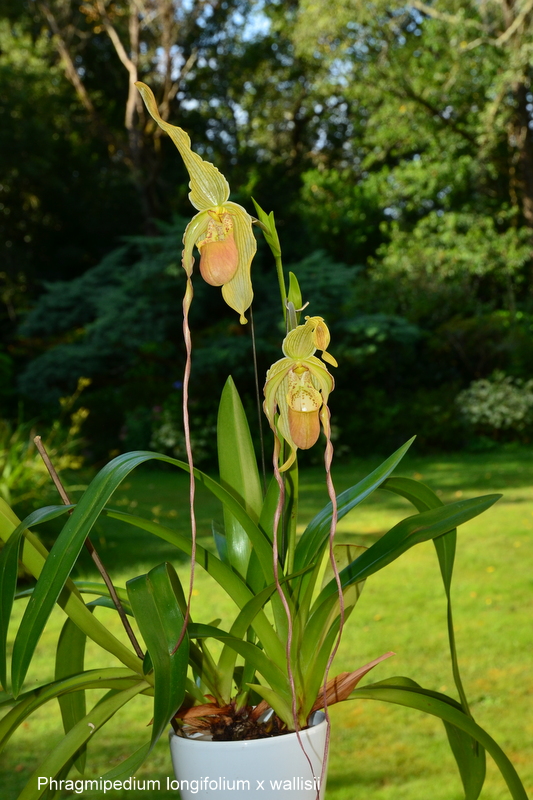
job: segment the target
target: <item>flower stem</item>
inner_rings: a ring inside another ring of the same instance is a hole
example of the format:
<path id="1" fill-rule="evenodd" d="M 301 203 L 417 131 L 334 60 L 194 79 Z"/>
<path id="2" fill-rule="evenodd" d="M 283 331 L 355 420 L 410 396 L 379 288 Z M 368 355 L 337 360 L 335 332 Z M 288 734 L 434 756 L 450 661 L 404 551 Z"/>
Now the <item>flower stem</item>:
<path id="1" fill-rule="evenodd" d="M 280 290 L 281 302 L 283 313 L 284 320 L 286 320 L 287 312 L 287 294 L 282 262 L 281 254 L 275 256 L 276 271 L 277 273 L 279 285 Z"/>

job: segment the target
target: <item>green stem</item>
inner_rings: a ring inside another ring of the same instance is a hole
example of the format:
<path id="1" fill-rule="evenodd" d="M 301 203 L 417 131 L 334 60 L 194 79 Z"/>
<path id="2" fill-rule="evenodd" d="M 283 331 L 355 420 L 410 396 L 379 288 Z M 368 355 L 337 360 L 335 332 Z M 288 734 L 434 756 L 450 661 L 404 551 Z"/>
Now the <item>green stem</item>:
<path id="1" fill-rule="evenodd" d="M 276 271 L 278 277 L 283 315 L 284 320 L 286 320 L 287 314 L 287 309 L 286 305 L 287 301 L 287 294 L 282 262 L 281 254 L 275 256 Z"/>

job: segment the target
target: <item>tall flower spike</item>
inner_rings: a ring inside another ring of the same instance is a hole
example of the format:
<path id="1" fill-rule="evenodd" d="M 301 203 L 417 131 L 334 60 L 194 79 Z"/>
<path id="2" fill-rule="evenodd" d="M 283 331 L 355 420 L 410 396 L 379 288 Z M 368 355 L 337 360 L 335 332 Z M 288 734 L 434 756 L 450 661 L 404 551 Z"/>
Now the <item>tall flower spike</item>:
<path id="1" fill-rule="evenodd" d="M 295 460 L 297 448 L 308 449 L 316 443 L 320 432 L 320 423 L 327 437 L 330 433 L 328 399 L 334 387 L 334 380 L 324 363 L 314 355 L 317 349 L 323 349 L 322 358 L 335 366 L 337 362 L 326 350 L 330 340 L 329 331 L 322 317 L 308 317 L 303 325 L 298 326 L 287 334 L 282 346 L 285 357 L 276 362 L 268 371 L 264 391 L 265 396 L 264 410 L 276 438 L 276 451 L 281 452 L 281 440 L 286 441 L 290 448 L 290 454 L 279 470 L 286 471 Z"/>
<path id="2" fill-rule="evenodd" d="M 155 98 L 150 88 L 142 82 L 137 81 L 136 85 L 152 118 L 170 136 L 177 148 L 189 173 L 191 190 L 189 196 L 191 203 L 199 212 L 191 221 L 184 232 L 182 264 L 188 276 L 191 276 L 194 263 L 193 252 L 195 245 L 200 252 L 200 270 L 203 278 L 212 285 L 221 286 L 225 302 L 239 314 L 241 323 L 246 323 L 245 312 L 251 304 L 253 295 L 250 273 L 252 260 L 256 250 L 256 241 L 252 229 L 252 219 L 242 206 L 228 200 L 230 191 L 228 182 L 214 165 L 204 160 L 192 150 L 189 136 L 180 128 L 164 121 L 160 116 Z"/>

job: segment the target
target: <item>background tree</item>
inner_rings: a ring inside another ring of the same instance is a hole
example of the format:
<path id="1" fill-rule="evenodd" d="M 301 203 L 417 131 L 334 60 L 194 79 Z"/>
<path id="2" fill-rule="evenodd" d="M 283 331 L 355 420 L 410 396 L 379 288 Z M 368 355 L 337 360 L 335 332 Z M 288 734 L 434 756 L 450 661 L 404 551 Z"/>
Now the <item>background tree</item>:
<path id="1" fill-rule="evenodd" d="M 187 180 L 171 144 L 145 116 L 132 87 L 136 77 L 148 82 L 156 92 L 162 115 L 188 129 L 196 150 L 228 174 L 236 200 L 247 204 L 251 194 L 276 216 L 287 264 L 299 264 L 306 293 L 319 299 L 311 312 L 322 313 L 329 280 L 341 288 L 331 305 L 330 323 L 345 365 L 333 404 L 357 404 L 345 434 L 356 447 L 363 447 L 372 417 L 373 433 L 392 445 L 418 429 L 427 445 L 445 446 L 451 424 L 459 443 L 466 435 L 453 400 L 466 385 L 499 369 L 518 378 L 530 378 L 533 327 L 531 285 L 532 210 L 530 61 L 533 3 L 506 0 L 417 2 L 334 0 L 326 6 L 307 0 L 263 4 L 257 1 L 134 4 L 45 2 L 30 7 L 14 0 L 4 10 L 5 42 L 0 61 L 12 75 L 18 49 L 25 48 L 12 86 L 3 138 L 18 142 L 24 129 L 29 143 L 18 151 L 16 177 L 7 161 L 1 168 L 2 184 L 14 187 L 6 231 L 28 259 L 17 257 L 6 274 L 4 328 L 9 334 L 20 311 L 35 306 L 10 349 L 26 397 L 38 380 L 40 402 L 74 386 L 76 369 L 92 364 L 94 410 L 115 398 L 111 438 L 117 443 L 126 415 L 135 414 L 135 397 L 147 414 L 174 397 L 172 387 L 154 380 L 150 399 L 134 391 L 127 401 L 125 371 L 141 384 L 146 353 L 167 351 L 177 364 L 181 356 L 167 310 L 155 340 L 144 325 L 132 330 L 122 370 L 110 369 L 115 355 L 95 349 L 114 303 L 118 311 L 128 272 L 136 276 L 148 253 L 158 266 L 152 278 L 139 281 L 157 308 L 156 273 L 162 287 L 180 257 L 179 229 L 170 222 L 174 215 L 190 216 Z M 240 366 L 248 357 L 250 340 L 206 292 L 196 307 L 198 392 L 213 363 L 229 365 L 252 393 Z M 272 268 L 269 254 L 262 245 L 254 268 L 260 372 L 266 367 L 278 333 L 262 329 L 263 272 Z M 218 325 L 218 353 L 202 352 L 204 332 Z M 38 210 L 29 215 L 26 184 L 37 187 Z M 149 236 L 123 248 L 119 238 L 142 232 Z M 87 285 L 105 284 L 83 308 Z M 41 237 L 31 253 L 24 236 Z M 63 281 L 44 290 L 38 279 Z M 71 354 L 66 372 L 65 347 Z"/>

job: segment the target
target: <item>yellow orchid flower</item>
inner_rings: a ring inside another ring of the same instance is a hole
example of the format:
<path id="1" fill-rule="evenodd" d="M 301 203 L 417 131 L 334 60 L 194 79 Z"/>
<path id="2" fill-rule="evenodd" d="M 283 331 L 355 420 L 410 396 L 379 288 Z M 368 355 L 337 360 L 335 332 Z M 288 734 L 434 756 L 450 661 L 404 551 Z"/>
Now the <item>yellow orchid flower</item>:
<path id="1" fill-rule="evenodd" d="M 264 390 L 264 410 L 276 439 L 275 456 L 276 460 L 281 449 L 281 438 L 287 442 L 291 450 L 289 456 L 280 468 L 280 472 L 289 468 L 295 460 L 297 448 L 308 449 L 315 444 L 319 436 L 321 424 L 328 439 L 330 434 L 328 398 L 334 387 L 334 380 L 324 363 L 314 355 L 317 349 L 322 350 L 322 359 L 337 367 L 337 362 L 326 350 L 330 340 L 329 331 L 322 317 L 306 317 L 306 322 L 289 332 L 283 342 L 282 349 L 285 357 L 278 361 L 268 370 Z"/>
<path id="2" fill-rule="evenodd" d="M 180 153 L 190 176 L 190 189 L 189 198 L 192 204 L 199 212 L 187 226 L 183 240 L 182 265 L 190 279 L 194 263 L 193 251 L 196 245 L 200 253 L 200 271 L 204 280 L 215 286 L 222 286 L 222 292 L 225 302 L 239 313 L 241 323 L 246 323 L 245 312 L 251 304 L 253 295 L 250 273 L 252 259 L 256 251 L 256 242 L 252 229 L 252 219 L 243 207 L 228 200 L 230 192 L 229 183 L 214 165 L 204 160 L 192 150 L 189 136 L 180 128 L 164 121 L 160 116 L 155 98 L 150 88 L 142 82 L 137 81 L 136 85 L 152 118 L 170 136 Z"/>

